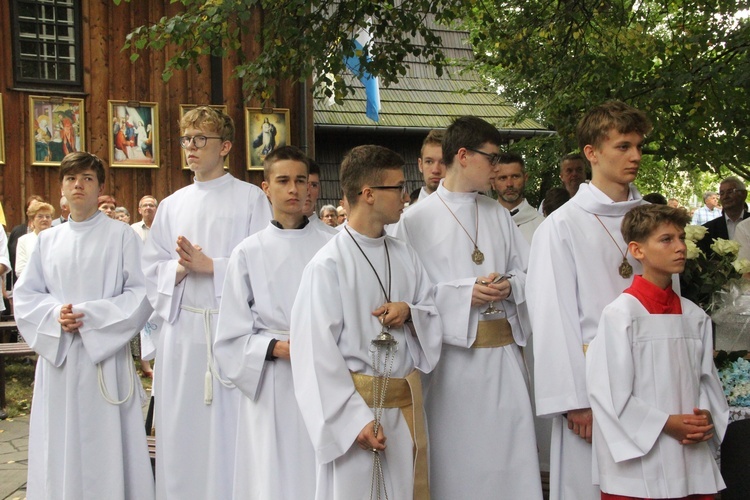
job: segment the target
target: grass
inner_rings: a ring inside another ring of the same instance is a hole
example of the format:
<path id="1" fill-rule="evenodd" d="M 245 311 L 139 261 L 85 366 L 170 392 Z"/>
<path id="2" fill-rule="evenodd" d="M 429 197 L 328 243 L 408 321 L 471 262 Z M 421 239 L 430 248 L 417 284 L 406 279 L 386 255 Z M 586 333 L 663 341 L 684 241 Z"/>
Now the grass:
<path id="1" fill-rule="evenodd" d="M 5 369 L 6 385 L 6 398 L 7 404 L 6 411 L 9 418 L 23 416 L 29 413 L 32 399 L 34 375 L 35 365 L 32 358 L 20 357 L 7 357 Z"/>
<path id="2" fill-rule="evenodd" d="M 30 412 L 32 399 L 35 367 L 34 358 L 18 357 L 7 357 L 5 370 L 6 378 L 6 398 L 7 404 L 6 411 L 9 418 L 13 418 L 26 415 Z M 148 393 L 152 385 L 152 379 L 145 377 L 140 377 L 144 387 Z M 140 376 L 140 363 L 135 363 L 136 369 Z"/>

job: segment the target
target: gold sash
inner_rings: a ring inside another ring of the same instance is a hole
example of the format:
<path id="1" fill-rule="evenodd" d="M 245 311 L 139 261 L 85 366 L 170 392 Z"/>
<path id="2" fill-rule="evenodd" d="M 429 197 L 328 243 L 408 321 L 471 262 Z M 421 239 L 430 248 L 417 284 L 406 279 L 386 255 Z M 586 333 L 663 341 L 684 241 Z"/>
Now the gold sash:
<path id="1" fill-rule="evenodd" d="M 506 318 L 484 321 L 479 321 L 478 325 L 476 339 L 470 348 L 487 348 L 502 347 L 514 343 L 511 326 Z"/>
<path id="2" fill-rule="evenodd" d="M 413 494 L 415 500 L 429 500 L 428 468 L 427 457 L 427 440 L 424 422 L 424 414 L 420 373 L 415 369 L 405 378 L 389 378 L 385 401 L 383 405 L 384 408 L 400 408 L 413 440 L 414 470 L 414 489 Z M 355 388 L 369 407 L 373 408 L 373 376 L 357 373 L 351 373 Z"/>

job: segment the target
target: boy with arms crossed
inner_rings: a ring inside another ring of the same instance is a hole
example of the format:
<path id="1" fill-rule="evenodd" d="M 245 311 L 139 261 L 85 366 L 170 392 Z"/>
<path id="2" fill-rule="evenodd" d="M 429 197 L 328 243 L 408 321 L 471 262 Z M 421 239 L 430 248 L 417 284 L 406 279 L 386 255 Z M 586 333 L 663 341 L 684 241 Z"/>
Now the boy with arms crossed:
<path id="1" fill-rule="evenodd" d="M 661 499 L 712 500 L 716 492 L 725 487 L 714 457 L 728 425 L 729 409 L 714 365 L 711 320 L 700 308 L 686 299 L 682 299 L 672 290 L 672 276 L 684 271 L 686 255 L 684 227 L 691 219 L 684 210 L 658 205 L 643 205 L 635 208 L 626 214 L 622 224 L 622 233 L 631 255 L 643 265 L 643 274 L 635 277 L 631 286 L 603 310 L 596 337 L 590 344 L 586 357 L 588 391 L 593 413 L 594 480 L 601 486 L 603 500 L 657 498 Z"/>
<path id="2" fill-rule="evenodd" d="M 591 109 L 580 121 L 577 128 L 578 143 L 592 167 L 592 183 L 581 184 L 575 196 L 547 218 L 535 232 L 530 254 L 527 293 L 534 337 L 536 414 L 553 418 L 550 466 L 550 500 L 598 500 L 600 495 L 591 478 L 591 434 L 592 416 L 587 394 L 585 370 L 585 351 L 595 336 L 602 309 L 632 283 L 633 272 L 640 272 L 640 263 L 626 257 L 627 247 L 620 232 L 622 217 L 632 208 L 644 203 L 633 183 L 640 167 L 644 137 L 652 128 L 644 113 L 622 102 L 610 101 Z"/>
<path id="3" fill-rule="evenodd" d="M 264 176 L 263 189 L 271 201 L 274 219 L 265 229 L 245 239 L 233 252 L 228 264 L 217 325 L 217 337 L 214 351 L 219 369 L 247 396 L 241 398 L 237 437 L 233 499 L 276 499 L 301 500 L 315 498 L 315 456 L 295 399 L 289 355 L 289 328 L 291 311 L 304 267 L 333 235 L 309 221 L 302 213 L 308 185 L 308 160 L 303 152 L 290 145 L 273 150 L 264 160 Z"/>
<path id="4" fill-rule="evenodd" d="M 428 498 L 427 455 L 419 371 L 428 372 L 434 368 L 439 358 L 441 323 L 433 303 L 432 284 L 414 251 L 404 242 L 384 234 L 384 226 L 398 221 L 407 197 L 402 157 L 381 146 L 359 146 L 348 152 L 341 165 L 341 185 L 350 208 L 348 223 L 306 266 L 292 311 L 291 334 L 291 355 L 295 394 L 314 447 L 318 466 L 316 500 L 369 498 L 376 451 L 382 465 L 383 479 L 388 498 Z M 373 374 L 373 341 L 384 328 L 399 342 L 391 353 L 392 365 L 378 430 L 374 430 Z"/>
<path id="5" fill-rule="evenodd" d="M 64 158 L 59 169 L 63 193 L 70 205 L 69 222 L 41 233 L 14 291 L 15 313 L 20 332 L 28 343 L 40 356 L 36 369 L 32 412 L 30 424 L 28 498 L 56 498 L 67 499 L 98 498 L 144 500 L 154 498 L 153 480 L 141 413 L 142 388 L 135 372 L 129 346 L 130 339 L 145 323 L 151 311 L 146 296 L 146 289 L 140 262 L 142 243 L 128 226 L 108 217 L 97 209 L 97 199 L 103 189 L 105 173 L 101 160 L 90 153 L 75 151 Z"/>
<path id="6" fill-rule="evenodd" d="M 271 218 L 268 200 L 262 191 L 253 185 L 236 179 L 224 171 L 223 162 L 232 146 L 234 127 L 231 117 L 208 107 L 200 107 L 186 113 L 179 124 L 183 135 L 180 140 L 188 165 L 195 175 L 194 183 L 176 192 L 161 202 L 145 246 L 143 264 L 149 300 L 164 322 L 160 332 L 155 332 L 157 351 L 155 374 L 155 425 L 157 432 L 156 498 L 190 499 L 227 498 L 233 475 L 235 429 L 240 394 L 215 367 L 212 346 L 215 335 L 215 325 L 228 259 L 235 246 L 248 236 L 265 227 Z"/>

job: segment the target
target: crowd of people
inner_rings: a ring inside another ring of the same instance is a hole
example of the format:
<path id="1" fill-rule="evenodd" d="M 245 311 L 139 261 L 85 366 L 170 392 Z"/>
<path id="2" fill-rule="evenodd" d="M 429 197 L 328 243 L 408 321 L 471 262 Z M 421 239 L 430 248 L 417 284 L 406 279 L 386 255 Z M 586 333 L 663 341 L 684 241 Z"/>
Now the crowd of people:
<path id="1" fill-rule="evenodd" d="M 409 196 L 401 157 L 384 146 L 355 146 L 341 161 L 342 206 L 316 208 L 320 187 L 320 167 L 293 145 L 275 148 L 264 157 L 264 179 L 260 188 L 232 177 L 222 168 L 235 136 L 232 119 L 220 111 L 200 106 L 182 116 L 180 144 L 195 181 L 159 202 L 152 195 L 140 198 L 139 220 L 128 227 L 130 213 L 104 192 L 105 170 L 101 159 L 82 151 L 65 156 L 60 169 L 64 214 L 53 222 L 54 208 L 40 199 L 30 202 L 27 212 L 32 230 L 18 240 L 14 264 L 0 252 L 0 272 L 14 269 L 19 277 L 13 293 L 16 322 L 25 340 L 39 354 L 31 416 L 27 498 L 218 499 L 542 499 L 540 470 L 550 470 L 550 498 L 557 500 L 648 498 L 708 499 L 725 486 L 713 457 L 728 424 L 728 409 L 714 366 L 709 318 L 699 308 L 679 296 L 678 276 L 685 264 L 684 229 L 690 218 L 683 209 L 644 201 L 634 185 L 650 123 L 644 112 L 613 100 L 587 111 L 576 129 L 581 152 L 560 159 L 561 187 L 548 191 L 538 210 L 524 198 L 528 175 L 522 155 L 501 151 L 502 135 L 493 125 L 473 116 L 457 117 L 447 129 L 428 134 L 417 161 L 425 186 Z M 142 371 L 154 377 L 156 462 L 152 473 L 143 428 L 143 392 L 130 357 L 133 335 L 139 336 Z M 721 182 L 724 229 L 740 235 L 746 190 L 737 178 Z"/>

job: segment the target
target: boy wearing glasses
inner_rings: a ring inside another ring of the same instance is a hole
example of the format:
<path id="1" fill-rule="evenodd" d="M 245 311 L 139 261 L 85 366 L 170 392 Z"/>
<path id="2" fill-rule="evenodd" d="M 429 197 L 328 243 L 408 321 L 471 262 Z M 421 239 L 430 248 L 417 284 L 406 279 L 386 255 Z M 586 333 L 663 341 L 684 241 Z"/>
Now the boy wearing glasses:
<path id="1" fill-rule="evenodd" d="M 159 456 L 156 467 L 156 498 L 202 499 L 209 498 L 229 498 L 233 475 L 235 428 L 240 394 L 215 366 L 212 351 L 216 322 L 228 259 L 235 246 L 248 236 L 265 227 L 271 218 L 270 206 L 266 197 L 258 187 L 236 179 L 224 171 L 223 163 L 232 146 L 234 127 L 231 117 L 208 107 L 200 107 L 185 113 L 180 124 L 182 135 L 179 139 L 189 167 L 195 175 L 193 184 L 179 190 L 162 201 L 146 242 L 143 259 L 149 300 L 165 323 L 156 338 L 158 367 L 155 371 L 155 423 Z"/>
<path id="2" fill-rule="evenodd" d="M 304 269 L 291 315 L 291 360 L 296 398 L 315 450 L 317 465 L 316 500 L 368 498 L 421 499 L 429 498 L 427 455 L 420 373 L 432 371 L 439 358 L 441 323 L 433 302 L 433 288 L 415 252 L 404 242 L 385 234 L 384 226 L 398 221 L 407 197 L 404 190 L 403 158 L 382 146 L 366 145 L 352 148 L 341 164 L 341 186 L 350 208 L 348 224 L 316 254 Z M 378 381 L 373 363 L 373 341 L 385 329 L 398 343 L 386 360 L 382 346 L 379 357 L 381 368 L 389 377 L 382 406 L 373 395 L 373 384 Z M 382 488 L 376 493 L 371 487 L 374 472 L 382 471 Z M 374 407 L 379 407 L 380 425 L 376 432 Z M 375 467 L 375 456 L 381 460 L 382 469 Z"/>
<path id="3" fill-rule="evenodd" d="M 443 155 L 447 169 L 445 179 L 431 195 L 406 211 L 396 231 L 397 236 L 409 242 L 423 261 L 432 282 L 436 284 L 436 304 L 444 324 L 441 361 L 427 383 L 425 406 L 430 432 L 430 462 L 433 499 L 471 498 L 475 499 L 510 498 L 541 499 L 542 495 L 532 414 L 524 363 L 519 346 L 525 345 L 530 332 L 525 307 L 525 274 L 527 265 L 528 245 L 506 209 L 479 192 L 489 190 L 496 174 L 501 136 L 495 127 L 477 117 L 465 116 L 455 120 L 447 129 L 442 143 Z"/>

